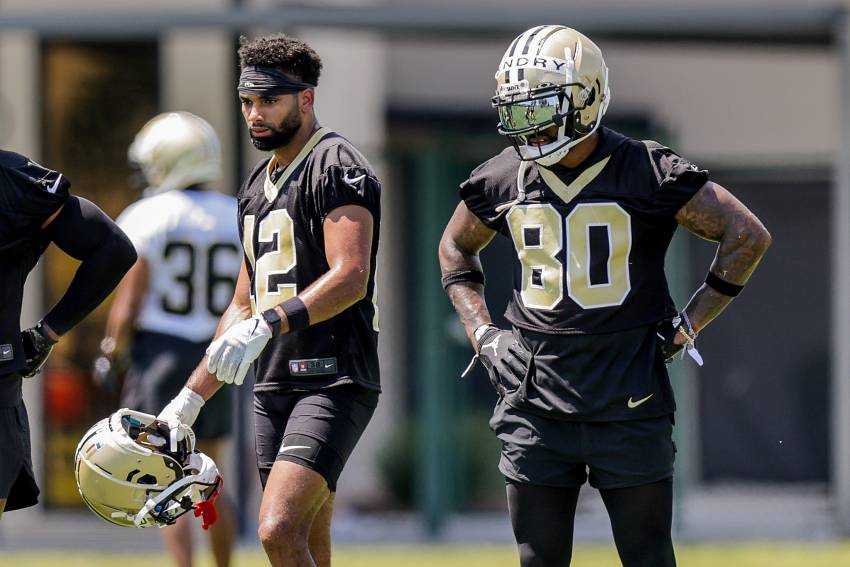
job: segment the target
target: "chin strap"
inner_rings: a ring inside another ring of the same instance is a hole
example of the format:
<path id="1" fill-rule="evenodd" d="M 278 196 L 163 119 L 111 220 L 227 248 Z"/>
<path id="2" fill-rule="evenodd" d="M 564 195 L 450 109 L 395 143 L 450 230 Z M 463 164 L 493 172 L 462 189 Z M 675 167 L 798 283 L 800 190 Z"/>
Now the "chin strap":
<path id="1" fill-rule="evenodd" d="M 502 204 L 495 207 L 495 211 L 498 213 L 508 210 L 514 206 L 520 204 L 526 200 L 525 185 L 525 174 L 527 169 L 530 165 L 530 162 L 526 161 L 521 161 L 518 168 L 517 177 L 517 184 L 518 192 L 517 196 L 514 200 Z"/>

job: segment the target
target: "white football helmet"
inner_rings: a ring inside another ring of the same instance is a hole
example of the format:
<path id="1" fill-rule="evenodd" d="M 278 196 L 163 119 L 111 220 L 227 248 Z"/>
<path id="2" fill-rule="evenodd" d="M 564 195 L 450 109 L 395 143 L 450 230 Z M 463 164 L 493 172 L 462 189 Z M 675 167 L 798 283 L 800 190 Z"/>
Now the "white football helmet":
<path id="1" fill-rule="evenodd" d="M 149 186 L 145 192 L 146 196 L 213 181 L 221 177 L 221 146 L 215 131 L 209 123 L 194 114 L 182 111 L 165 113 L 158 115 L 145 124 L 136 136 L 128 151 L 128 158 L 131 164 L 139 168 L 144 176 Z"/>
<path id="2" fill-rule="evenodd" d="M 595 131 L 598 127 L 609 103 L 608 70 L 598 46 L 578 31 L 564 26 L 547 25 L 531 28 L 513 40 L 502 58 L 496 76 L 497 87 L 492 102 L 499 115 L 499 133 L 509 137 L 523 161 L 536 161 L 544 166 L 552 165 L 566 156 L 570 149 Z"/>
<path id="3" fill-rule="evenodd" d="M 195 437 L 190 428 L 182 425 L 180 433 L 151 415 L 126 409 L 121 409 L 92 426 L 78 444 L 75 455 L 75 473 L 78 489 L 83 500 L 94 513 L 106 521 L 120 526 L 140 528 L 173 524 L 177 518 L 193 509 L 196 516 L 203 516 L 204 528 L 214 523 L 216 514 L 214 505 L 222 484 L 222 479 L 214 462 L 208 456 L 194 450 Z"/>

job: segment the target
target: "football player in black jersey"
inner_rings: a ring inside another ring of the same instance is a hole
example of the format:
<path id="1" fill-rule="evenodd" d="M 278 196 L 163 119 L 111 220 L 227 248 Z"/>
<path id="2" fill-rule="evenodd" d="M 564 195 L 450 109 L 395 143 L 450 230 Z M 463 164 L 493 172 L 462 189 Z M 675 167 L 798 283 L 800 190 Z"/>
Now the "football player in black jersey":
<path id="1" fill-rule="evenodd" d="M 0 304 L 0 446 L 2 450 L 0 461 L 0 513 L 36 505 L 39 492 L 32 468 L 28 419 L 22 396 L 22 378 L 31 378 L 40 371 L 57 341 L 104 300 L 136 260 L 136 253 L 131 243 L 113 221 L 91 202 L 69 194 L 70 183 L 64 175 L 46 168 L 17 153 L 0 150 L 0 295 L 4 299 Z M 20 323 L 24 283 L 27 276 L 51 242 L 81 263 L 64 295 L 35 326 L 21 332 Z"/>
<path id="2" fill-rule="evenodd" d="M 600 491 L 610 517 L 615 542 L 624 567 L 676 565 L 671 537 L 673 460 L 672 421 L 675 404 L 665 363 L 686 351 L 699 362 L 695 336 L 738 295 L 771 242 L 769 233 L 751 212 L 704 171 L 656 142 L 632 140 L 599 124 L 609 103 L 608 72 L 599 48 L 585 36 L 565 26 L 550 25 L 531 28 L 512 41 L 496 72 L 497 88 L 493 103 L 499 114 L 499 129 L 514 145 L 475 169 L 459 189 L 462 200 L 446 228 L 439 249 L 443 283 L 500 398 L 490 424 L 502 443 L 500 470 L 506 478 L 509 509 L 523 567 L 570 564 L 574 516 L 580 486 L 587 481 Z M 701 237 L 718 243 L 717 255 L 703 284 L 680 313 L 670 297 L 663 269 L 665 252 L 678 225 Z M 494 327 L 484 299 L 484 276 L 478 254 L 498 232 L 512 241 L 514 290 L 505 314 L 513 329 Z"/>
<path id="3" fill-rule="evenodd" d="M 338 476 L 376 408 L 380 386 L 377 353 L 378 320 L 374 279 L 380 217 L 380 184 L 367 160 L 343 137 L 319 125 L 314 112 L 315 91 L 322 66 L 318 55 L 304 42 L 279 34 L 241 41 L 239 95 L 252 142 L 259 149 L 273 152 L 252 171 L 237 194 L 244 258 L 231 305 L 224 314 L 206 356 L 177 397 L 160 414 L 160 419 L 191 425 L 204 402 L 224 383 L 241 383 L 252 364 L 256 381 L 254 401 L 258 466 L 264 489 L 259 521 L 259 537 L 273 566 L 330 566 L 330 524 Z"/>

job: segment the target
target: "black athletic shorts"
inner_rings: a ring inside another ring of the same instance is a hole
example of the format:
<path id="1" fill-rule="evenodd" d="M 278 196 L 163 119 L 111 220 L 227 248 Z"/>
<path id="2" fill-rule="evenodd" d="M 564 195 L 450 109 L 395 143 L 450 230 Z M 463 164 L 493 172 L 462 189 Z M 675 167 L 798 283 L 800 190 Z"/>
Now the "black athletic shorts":
<path id="1" fill-rule="evenodd" d="M 672 478 L 676 450 L 672 437 L 672 414 L 655 418 L 604 422 L 581 422 L 550 419 L 518 410 L 500 401 L 489 424 L 502 442 L 502 448 L 499 469 L 506 478 L 522 483 L 559 487 L 579 487 L 589 479 L 590 485 L 598 489 L 608 489 L 638 486 Z"/>
<path id="2" fill-rule="evenodd" d="M 254 391 L 255 439 L 259 474 L 264 488 L 274 462 L 281 460 L 295 462 L 315 471 L 324 477 L 331 492 L 335 492 L 338 479 L 346 462 L 370 420 L 377 404 L 379 393 L 355 384 L 346 384 L 313 391 Z"/>
<path id="3" fill-rule="evenodd" d="M 0 376 L 0 499 L 6 499 L 5 511 L 11 511 L 35 505 L 38 501 L 39 491 L 33 471 L 31 455 L 30 435 L 27 412 L 21 396 L 21 377 L 17 375 Z"/>
<path id="4" fill-rule="evenodd" d="M 156 415 L 180 392 L 188 378 L 203 358 L 210 341 L 194 342 L 171 335 L 142 331 L 136 334 L 131 351 L 131 366 L 128 371 L 121 397 L 122 406 L 145 413 Z M 232 386 L 225 385 L 205 403 L 192 429 L 199 440 L 208 440 L 226 437 L 232 432 Z"/>

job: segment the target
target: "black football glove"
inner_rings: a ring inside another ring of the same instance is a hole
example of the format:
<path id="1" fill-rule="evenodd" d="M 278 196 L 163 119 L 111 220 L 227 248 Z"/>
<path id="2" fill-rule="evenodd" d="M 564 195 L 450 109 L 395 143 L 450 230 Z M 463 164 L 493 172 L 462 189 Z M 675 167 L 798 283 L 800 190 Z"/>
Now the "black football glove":
<path id="1" fill-rule="evenodd" d="M 512 331 L 500 329 L 490 324 L 477 339 L 477 357 L 486 368 L 491 382 L 499 396 L 503 396 L 519 387 L 527 372 L 531 361 L 531 353 L 517 340 Z"/>
<path id="2" fill-rule="evenodd" d="M 703 359 L 696 349 L 695 344 L 697 333 L 691 326 L 688 318 L 683 311 L 680 315 L 670 320 L 663 321 L 659 325 L 657 333 L 662 340 L 661 349 L 665 363 L 670 364 L 678 357 L 683 357 L 686 351 L 700 367 L 703 363 Z M 674 341 L 675 337 L 680 334 L 687 340 L 681 344 L 676 344 Z"/>
<path id="3" fill-rule="evenodd" d="M 659 323 L 657 331 L 657 335 L 661 341 L 661 350 L 665 363 L 669 364 L 684 350 L 684 344 L 675 344 L 673 341 L 678 331 L 674 326 L 672 320 L 666 320 Z"/>
<path id="4" fill-rule="evenodd" d="M 24 378 L 31 378 L 39 372 L 46 362 L 56 342 L 49 337 L 43 327 L 43 323 L 39 322 L 35 326 L 22 331 L 21 335 L 25 357 L 26 368 L 20 372 Z"/>

